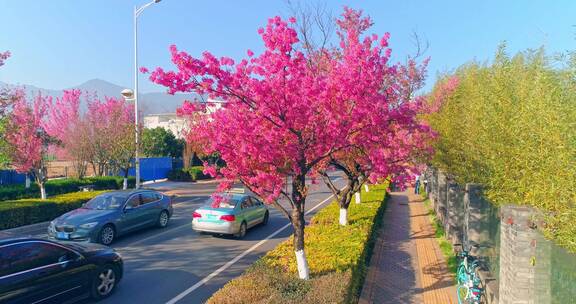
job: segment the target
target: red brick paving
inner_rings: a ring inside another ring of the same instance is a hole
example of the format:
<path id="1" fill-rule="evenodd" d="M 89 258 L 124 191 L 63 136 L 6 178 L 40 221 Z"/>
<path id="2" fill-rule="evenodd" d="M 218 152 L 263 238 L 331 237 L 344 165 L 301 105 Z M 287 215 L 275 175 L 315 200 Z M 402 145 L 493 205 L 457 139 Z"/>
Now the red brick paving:
<path id="1" fill-rule="evenodd" d="M 418 303 L 433 304 L 456 303 L 453 278 L 447 269 L 446 262 L 437 242 L 426 208 L 419 196 L 413 195 L 412 189 L 405 192 L 393 192 L 388 203 L 379 237 L 376 242 L 370 265 L 359 302 L 363 304 L 374 303 L 382 304 L 391 303 Z"/>

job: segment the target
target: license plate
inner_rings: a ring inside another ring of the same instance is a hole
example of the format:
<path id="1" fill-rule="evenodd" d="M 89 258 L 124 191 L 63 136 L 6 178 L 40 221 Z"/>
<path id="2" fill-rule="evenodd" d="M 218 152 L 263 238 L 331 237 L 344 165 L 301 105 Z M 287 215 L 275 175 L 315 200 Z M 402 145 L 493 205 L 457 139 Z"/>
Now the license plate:
<path id="1" fill-rule="evenodd" d="M 56 235 L 58 239 L 69 239 L 70 237 L 68 233 L 64 232 L 57 232 L 57 235 Z"/>

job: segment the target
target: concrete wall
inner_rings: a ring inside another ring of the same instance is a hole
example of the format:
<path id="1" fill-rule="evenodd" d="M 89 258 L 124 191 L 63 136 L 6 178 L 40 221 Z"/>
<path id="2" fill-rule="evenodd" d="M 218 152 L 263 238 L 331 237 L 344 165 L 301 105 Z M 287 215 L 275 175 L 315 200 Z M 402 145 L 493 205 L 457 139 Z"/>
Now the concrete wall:
<path id="1" fill-rule="evenodd" d="M 536 213 L 534 209 L 528 207 L 508 205 L 502 208 L 500 259 L 500 290 L 499 299 L 501 304 L 545 304 L 551 302 L 550 273 L 550 244 L 544 240 L 534 225 L 534 220 Z"/>

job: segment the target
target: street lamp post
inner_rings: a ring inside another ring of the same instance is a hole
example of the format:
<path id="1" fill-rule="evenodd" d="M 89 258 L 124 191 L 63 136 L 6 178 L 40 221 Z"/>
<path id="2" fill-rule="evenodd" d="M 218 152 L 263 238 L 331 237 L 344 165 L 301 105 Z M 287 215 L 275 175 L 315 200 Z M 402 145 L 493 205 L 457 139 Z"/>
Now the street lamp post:
<path id="1" fill-rule="evenodd" d="M 138 85 L 138 40 L 137 21 L 140 14 L 149 6 L 159 2 L 162 0 L 154 0 L 138 8 L 136 5 L 134 8 L 133 20 L 134 34 L 134 92 L 128 89 L 123 90 L 122 94 L 126 100 L 133 100 L 135 109 L 135 142 L 136 146 L 135 153 L 135 187 L 137 190 L 140 186 L 140 171 L 139 148 L 139 122 L 138 99 L 139 94 Z"/>

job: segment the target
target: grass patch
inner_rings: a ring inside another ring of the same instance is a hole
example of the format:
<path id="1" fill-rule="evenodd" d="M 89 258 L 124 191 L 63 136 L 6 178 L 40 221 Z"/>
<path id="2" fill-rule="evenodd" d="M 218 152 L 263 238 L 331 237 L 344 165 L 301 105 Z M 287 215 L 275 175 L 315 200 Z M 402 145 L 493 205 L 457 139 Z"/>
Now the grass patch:
<path id="1" fill-rule="evenodd" d="M 356 303 L 359 297 L 384 210 L 387 185 L 371 185 L 369 192 L 362 191 L 362 204 L 352 203 L 349 208 L 349 226 L 343 227 L 338 225 L 339 206 L 335 202 L 318 212 L 312 219 L 305 231 L 305 248 L 310 269 L 311 279 L 307 281 L 300 280 L 297 275 L 297 267 L 291 238 L 281 243 L 274 249 L 261 258 L 242 275 L 228 283 L 211 297 L 207 303 L 299 303 Z"/>
<path id="2" fill-rule="evenodd" d="M 433 227 L 435 231 L 435 236 L 439 244 L 441 250 L 446 259 L 448 268 L 451 273 L 456 274 L 458 266 L 458 260 L 454 252 L 451 242 L 446 239 L 446 235 L 445 230 L 443 226 L 437 217 L 434 211 L 431 207 L 431 203 L 428 196 L 422 188 L 420 192 L 424 200 L 424 204 L 428 211 L 431 221 Z"/>

